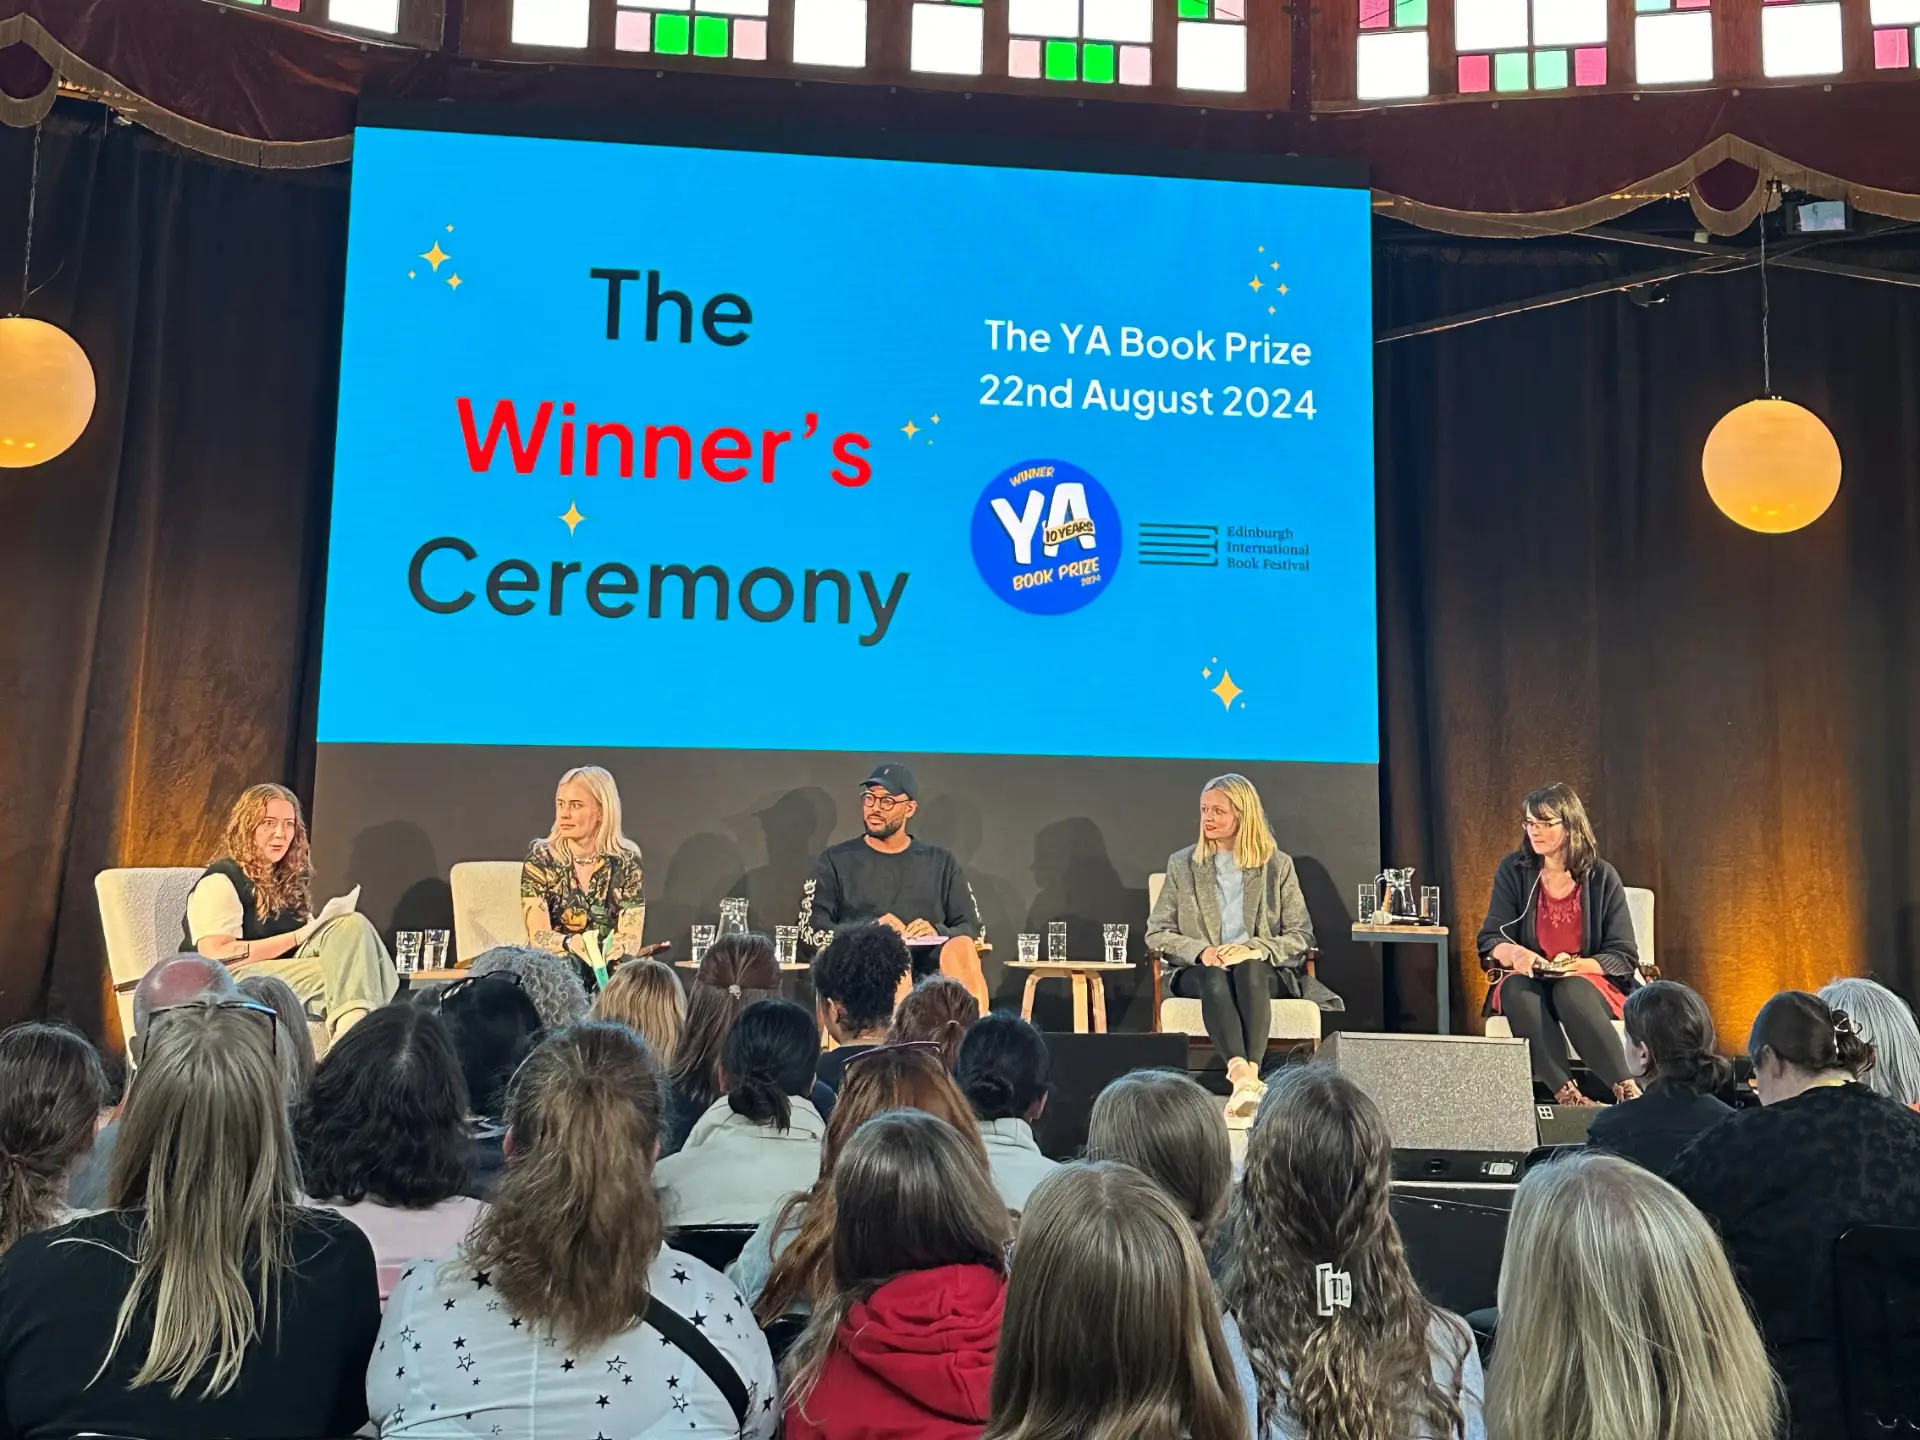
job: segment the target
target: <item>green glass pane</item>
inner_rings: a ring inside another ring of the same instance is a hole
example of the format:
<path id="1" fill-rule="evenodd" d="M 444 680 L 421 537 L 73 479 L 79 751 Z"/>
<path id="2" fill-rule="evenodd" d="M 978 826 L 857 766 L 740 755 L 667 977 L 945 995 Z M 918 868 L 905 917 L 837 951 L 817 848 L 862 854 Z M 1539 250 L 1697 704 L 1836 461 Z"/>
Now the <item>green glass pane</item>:
<path id="1" fill-rule="evenodd" d="M 1416 28 L 1425 26 L 1428 22 L 1428 0 L 1395 0 L 1393 20 L 1394 27 L 1405 28 Z"/>
<path id="2" fill-rule="evenodd" d="M 1494 55 L 1494 90 L 1504 92 L 1518 92 L 1528 90 L 1528 56 L 1524 51 Z"/>
<path id="3" fill-rule="evenodd" d="M 1085 46 L 1082 78 L 1089 83 L 1114 83 L 1116 76 L 1115 64 L 1116 54 L 1114 45 L 1101 43 L 1089 43 Z"/>
<path id="4" fill-rule="evenodd" d="M 1077 44 L 1073 41 L 1052 39 L 1045 43 L 1043 74 L 1049 80 L 1073 80 L 1077 78 Z"/>
<path id="5" fill-rule="evenodd" d="M 1177 13 L 1179 19 L 1198 19 L 1203 20 L 1209 18 L 1209 0 L 1178 0 Z"/>
<path id="6" fill-rule="evenodd" d="M 689 50 L 690 22 L 686 14 L 657 14 L 654 23 L 653 48 L 657 53 L 685 55 Z"/>
<path id="7" fill-rule="evenodd" d="M 695 17 L 693 27 L 693 53 L 700 56 L 724 57 L 728 54 L 727 37 L 727 20 L 724 16 L 701 15 Z"/>
<path id="8" fill-rule="evenodd" d="M 1569 80 L 1568 51 L 1560 50 L 1542 50 L 1534 55 L 1534 84 L 1536 89 L 1545 90 L 1566 88 Z"/>

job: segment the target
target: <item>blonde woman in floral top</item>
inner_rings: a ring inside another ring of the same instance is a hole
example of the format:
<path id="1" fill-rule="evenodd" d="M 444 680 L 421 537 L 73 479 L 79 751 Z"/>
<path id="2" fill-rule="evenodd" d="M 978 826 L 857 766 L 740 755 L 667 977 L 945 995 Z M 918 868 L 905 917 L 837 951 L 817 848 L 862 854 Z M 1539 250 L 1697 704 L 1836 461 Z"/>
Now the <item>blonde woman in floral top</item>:
<path id="1" fill-rule="evenodd" d="M 547 951 L 592 961 L 585 937 L 590 933 L 597 939 L 602 963 L 640 952 L 645 914 L 640 848 L 623 834 L 620 797 L 613 777 L 603 768 L 586 765 L 566 772 L 556 788 L 554 828 L 547 837 L 532 842 L 522 867 L 521 894 L 529 944 Z"/>

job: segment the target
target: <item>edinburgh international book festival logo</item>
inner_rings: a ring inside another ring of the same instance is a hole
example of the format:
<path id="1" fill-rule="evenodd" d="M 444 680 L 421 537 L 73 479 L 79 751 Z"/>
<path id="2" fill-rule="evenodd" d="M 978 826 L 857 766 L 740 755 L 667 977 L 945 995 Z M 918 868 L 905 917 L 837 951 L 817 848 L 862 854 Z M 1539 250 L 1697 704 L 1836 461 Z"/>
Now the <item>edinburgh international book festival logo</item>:
<path id="1" fill-rule="evenodd" d="M 1002 601 L 1033 615 L 1059 615 L 1081 609 L 1103 595 L 1118 571 L 1124 544 L 1119 514 L 1107 491 L 1093 476 L 1076 466 L 1061 460 L 1027 460 L 1002 471 L 981 493 L 973 514 L 971 535 L 974 560 L 984 582 Z"/>

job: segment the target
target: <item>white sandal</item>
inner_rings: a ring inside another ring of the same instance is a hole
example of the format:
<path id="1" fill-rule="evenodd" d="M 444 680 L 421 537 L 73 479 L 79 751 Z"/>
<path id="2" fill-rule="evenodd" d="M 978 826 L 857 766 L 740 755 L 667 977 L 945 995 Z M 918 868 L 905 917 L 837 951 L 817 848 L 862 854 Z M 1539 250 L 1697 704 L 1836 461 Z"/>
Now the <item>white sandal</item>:
<path id="1" fill-rule="evenodd" d="M 1250 1122 L 1257 1112 L 1268 1087 L 1255 1076 L 1237 1083 L 1225 1106 L 1225 1116 L 1230 1121 Z"/>

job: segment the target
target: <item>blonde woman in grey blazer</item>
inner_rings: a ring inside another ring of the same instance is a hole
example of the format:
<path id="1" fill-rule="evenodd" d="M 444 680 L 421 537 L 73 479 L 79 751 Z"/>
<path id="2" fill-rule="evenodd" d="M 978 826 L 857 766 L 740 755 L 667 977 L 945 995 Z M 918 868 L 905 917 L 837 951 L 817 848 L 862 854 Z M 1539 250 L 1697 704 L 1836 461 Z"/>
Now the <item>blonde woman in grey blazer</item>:
<path id="1" fill-rule="evenodd" d="M 1265 1090 L 1258 1073 L 1268 1037 L 1272 996 L 1308 998 L 1328 1010 L 1344 1009 L 1341 999 L 1305 972 L 1305 957 L 1316 941 L 1291 857 L 1277 849 L 1254 785 L 1239 774 L 1228 774 L 1209 781 L 1200 798 L 1200 840 L 1168 857 L 1165 882 L 1147 924 L 1146 944 L 1174 967 L 1167 986 L 1172 995 L 1200 1000 L 1207 1033 L 1226 1063 L 1233 1093 L 1226 1106 L 1229 1119 L 1251 1118 Z"/>

